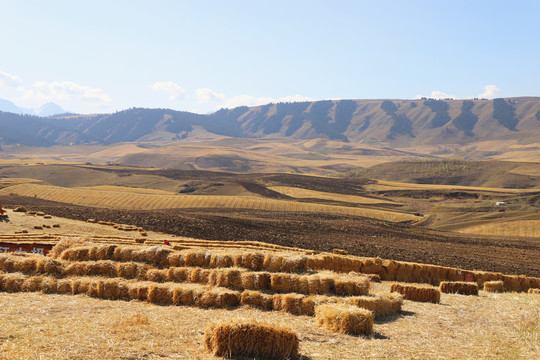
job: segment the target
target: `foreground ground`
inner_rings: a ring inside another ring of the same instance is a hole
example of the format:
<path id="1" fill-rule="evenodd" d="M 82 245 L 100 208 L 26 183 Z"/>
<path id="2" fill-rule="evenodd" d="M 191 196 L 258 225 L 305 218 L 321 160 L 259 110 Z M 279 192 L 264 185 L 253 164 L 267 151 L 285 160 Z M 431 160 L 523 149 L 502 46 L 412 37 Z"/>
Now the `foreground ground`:
<path id="1" fill-rule="evenodd" d="M 440 305 L 405 301 L 401 316 L 375 322 L 373 337 L 367 338 L 336 334 L 316 326 L 313 317 L 297 316 L 275 311 L 269 312 L 243 307 L 233 310 L 209 310 L 180 306 L 160 306 L 137 301 L 112 301 L 95 299 L 82 295 L 46 295 L 38 293 L 0 293 L 0 359 L 215 359 L 203 349 L 203 332 L 210 322 L 231 318 L 255 318 L 283 324 L 297 332 L 301 342 L 300 351 L 304 359 L 323 360 L 370 358 L 375 359 L 538 359 L 540 355 L 540 296 L 521 293 L 496 294 L 480 292 L 480 296 L 470 296 L 442 294 Z M 380 290 L 388 290 L 388 283 L 372 284 Z"/>

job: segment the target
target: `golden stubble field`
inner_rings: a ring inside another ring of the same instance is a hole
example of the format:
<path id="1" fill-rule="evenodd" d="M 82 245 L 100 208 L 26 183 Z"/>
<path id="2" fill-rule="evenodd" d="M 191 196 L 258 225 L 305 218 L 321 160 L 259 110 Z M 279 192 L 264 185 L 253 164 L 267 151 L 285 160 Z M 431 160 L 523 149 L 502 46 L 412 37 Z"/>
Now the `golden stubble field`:
<path id="1" fill-rule="evenodd" d="M 479 296 L 442 294 L 440 305 L 405 300 L 402 314 L 392 319 L 375 321 L 373 337 L 360 337 L 333 333 L 317 326 L 313 317 L 293 315 L 276 311 L 265 311 L 242 307 L 232 310 L 205 309 L 183 306 L 161 306 L 138 301 L 115 301 L 94 299 L 83 295 L 47 295 L 39 293 L 0 293 L 0 359 L 216 359 L 203 348 L 203 332 L 211 322 L 229 319 L 261 319 L 286 326 L 297 332 L 300 340 L 300 353 L 306 359 L 323 360 L 368 358 L 378 359 L 537 359 L 540 355 L 540 296 L 523 293 L 494 294 L 481 292 Z M 378 288 L 385 289 L 389 286 L 383 282 Z"/>

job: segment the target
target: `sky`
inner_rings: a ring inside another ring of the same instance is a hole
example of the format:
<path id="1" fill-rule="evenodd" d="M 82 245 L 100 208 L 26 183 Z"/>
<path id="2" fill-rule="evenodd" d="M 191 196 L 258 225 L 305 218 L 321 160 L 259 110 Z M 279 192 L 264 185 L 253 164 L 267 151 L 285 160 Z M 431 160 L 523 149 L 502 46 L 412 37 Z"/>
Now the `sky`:
<path id="1" fill-rule="evenodd" d="M 79 113 L 107 113 L 134 107 L 162 108 L 207 113 L 226 107 L 258 105 L 271 102 L 334 99 L 411 99 L 423 96 L 441 98 L 540 96 L 540 0 L 499 1 L 495 0 L 412 0 L 334 1 L 274 0 L 270 1 L 150 0 L 91 0 L 0 0 L 0 97 L 25 108 L 37 108 L 52 101 L 66 110 Z"/>

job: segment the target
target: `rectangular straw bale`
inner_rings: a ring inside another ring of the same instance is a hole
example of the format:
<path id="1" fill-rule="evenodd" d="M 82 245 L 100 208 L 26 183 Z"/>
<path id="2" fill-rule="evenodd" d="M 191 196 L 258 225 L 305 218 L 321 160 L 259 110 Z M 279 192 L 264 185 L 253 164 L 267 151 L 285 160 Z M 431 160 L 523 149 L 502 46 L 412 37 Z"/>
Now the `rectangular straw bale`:
<path id="1" fill-rule="evenodd" d="M 130 299 L 143 301 L 147 301 L 149 289 L 150 285 L 147 283 L 133 283 L 128 285 L 128 295 Z"/>
<path id="2" fill-rule="evenodd" d="M 258 271 L 262 270 L 264 262 L 265 256 L 264 254 L 255 252 L 257 253 L 255 253 L 251 254 L 251 260 L 249 264 L 247 264 L 249 269 L 253 270 L 254 271 Z"/>
<path id="3" fill-rule="evenodd" d="M 305 297 L 304 295 L 293 293 L 289 293 L 287 294 L 275 294 L 273 298 L 273 306 L 274 310 L 278 310 L 287 312 L 292 314 L 299 315 L 303 315 L 303 310 L 302 301 Z"/>
<path id="4" fill-rule="evenodd" d="M 168 266 L 168 255 L 174 250 L 161 246 L 154 246 L 144 249 L 144 261 L 148 263 L 155 264 L 161 266 Z"/>
<path id="5" fill-rule="evenodd" d="M 128 288 L 124 282 L 119 279 L 104 279 L 106 280 L 99 281 L 97 290 L 98 292 L 98 297 L 104 299 L 129 299 Z"/>
<path id="6" fill-rule="evenodd" d="M 191 287 L 183 286 L 175 286 L 173 289 L 173 295 L 172 300 L 174 305 L 194 305 L 196 300 L 199 296 L 199 291 Z"/>
<path id="7" fill-rule="evenodd" d="M 465 273 L 463 270 L 459 269 L 451 268 L 447 268 L 448 270 L 448 275 L 447 280 L 450 281 L 454 281 L 463 282 L 465 279 Z"/>
<path id="8" fill-rule="evenodd" d="M 289 256 L 287 257 L 283 257 L 282 263 L 282 267 L 281 271 L 286 272 L 293 272 L 297 273 L 304 272 L 306 268 L 306 264 L 307 258 L 306 256 Z"/>
<path id="9" fill-rule="evenodd" d="M 242 280 L 241 276 L 242 272 L 237 269 L 228 269 L 224 270 L 215 270 L 210 274 L 209 281 L 210 284 L 215 286 L 236 289 L 243 289 Z M 213 277 L 212 274 L 216 274 Z"/>
<path id="10" fill-rule="evenodd" d="M 59 280 L 53 277 L 48 276 L 43 278 L 41 282 L 41 290 L 45 293 L 51 294 L 58 293 L 58 284 Z"/>
<path id="11" fill-rule="evenodd" d="M 89 250 L 92 247 L 88 246 L 81 246 L 83 247 L 78 247 L 68 248 L 61 253 L 59 257 L 59 258 L 63 260 L 78 261 L 85 261 L 89 260 L 88 256 Z"/>
<path id="12" fill-rule="evenodd" d="M 61 294 L 65 294 L 72 293 L 72 280 L 70 279 L 60 279 L 57 281 L 56 288 L 56 292 Z"/>
<path id="13" fill-rule="evenodd" d="M 377 318 L 394 315 L 400 312 L 402 307 L 403 299 L 402 295 L 395 293 L 389 293 L 387 294 L 382 294 L 371 296 L 361 296 L 345 298 L 342 302 L 372 311 L 375 318 Z"/>
<path id="14" fill-rule="evenodd" d="M 527 290 L 531 287 L 530 284 L 530 279 L 525 276 L 519 276 L 519 282 L 520 284 L 519 291 L 529 291 Z"/>
<path id="15" fill-rule="evenodd" d="M 409 300 L 423 302 L 440 303 L 440 293 L 439 289 L 430 286 L 424 285 L 414 285 L 392 284 L 390 290 L 391 292 L 395 292 L 401 294 L 404 299 Z"/>
<path id="16" fill-rule="evenodd" d="M 198 267 L 208 266 L 208 264 L 206 260 L 206 252 L 197 250 L 190 250 L 185 252 L 184 256 L 185 262 L 185 266 Z"/>
<path id="17" fill-rule="evenodd" d="M 36 292 L 41 290 L 41 284 L 43 277 L 41 276 L 28 276 L 23 282 L 21 286 L 21 291 L 26 292 Z"/>
<path id="18" fill-rule="evenodd" d="M 370 280 L 366 277 L 350 274 L 347 275 L 337 275 L 334 279 L 334 288 L 335 294 L 339 295 L 348 296 L 352 296 L 367 295 L 369 291 L 370 285 Z"/>
<path id="19" fill-rule="evenodd" d="M 295 291 L 299 293 L 305 294 L 309 294 L 309 284 L 310 276 L 298 276 L 298 287 Z"/>
<path id="20" fill-rule="evenodd" d="M 301 301 L 301 314 L 309 316 L 315 316 L 315 308 L 319 305 L 325 303 L 335 303 L 340 301 L 340 298 L 322 295 L 312 295 L 308 296 L 304 296 Z"/>
<path id="21" fill-rule="evenodd" d="M 210 257 L 210 262 L 209 264 L 210 268 L 223 268 L 232 267 L 234 264 L 234 260 L 232 256 L 227 254 L 212 254 Z"/>
<path id="22" fill-rule="evenodd" d="M 64 263 L 54 259 L 46 258 L 48 257 L 44 257 L 40 259 L 39 259 L 36 265 L 36 270 L 37 272 L 49 274 L 54 275 L 60 275 L 64 273 L 65 264 Z"/>
<path id="23" fill-rule="evenodd" d="M 90 270 L 89 263 L 87 262 L 72 262 L 67 265 L 64 270 L 66 275 L 71 276 L 86 276 L 90 274 Z"/>
<path id="24" fill-rule="evenodd" d="M 487 292 L 504 292 L 504 282 L 502 281 L 487 281 L 483 283 L 483 290 Z"/>
<path id="25" fill-rule="evenodd" d="M 334 285 L 334 280 L 332 276 L 326 275 L 311 275 L 306 277 L 308 281 L 308 288 L 306 294 L 324 294 L 332 292 Z"/>
<path id="26" fill-rule="evenodd" d="M 271 279 L 271 274 L 267 272 L 243 272 L 241 275 L 241 279 L 243 288 L 246 289 L 263 290 L 270 289 Z"/>
<path id="27" fill-rule="evenodd" d="M 148 288 L 147 300 L 152 303 L 156 304 L 165 305 L 169 305 L 173 303 L 173 297 L 172 290 L 169 285 L 163 284 L 165 285 L 150 285 Z"/>
<path id="28" fill-rule="evenodd" d="M 216 288 L 203 292 L 199 297 L 195 299 L 195 305 L 205 308 L 217 308 L 234 307 L 239 305 L 241 296 L 239 292 L 237 291 L 221 288 Z"/>
<path id="29" fill-rule="evenodd" d="M 185 282 L 190 274 L 188 268 L 182 267 L 170 267 L 167 271 L 167 281 L 174 282 Z"/>
<path id="30" fill-rule="evenodd" d="M 134 261 L 134 253 L 137 249 L 136 247 L 128 246 L 117 246 L 114 251 L 113 256 L 113 260 L 126 261 Z"/>
<path id="31" fill-rule="evenodd" d="M 352 269 L 351 269 L 346 272 L 353 271 L 357 271 L 368 274 L 378 274 L 382 272 L 383 271 L 382 260 L 379 258 L 365 258 L 367 259 L 363 259 L 361 269 L 356 270 Z"/>
<path id="32" fill-rule="evenodd" d="M 465 295 L 478 295 L 478 284 L 475 282 L 441 282 L 439 288 L 442 293 L 458 294 Z"/>
<path id="33" fill-rule="evenodd" d="M 412 282 L 414 264 L 405 262 L 399 262 L 399 265 L 396 274 L 395 280 L 401 282 Z"/>
<path id="34" fill-rule="evenodd" d="M 540 288 L 531 288 L 528 290 L 528 294 L 540 294 Z"/>
<path id="35" fill-rule="evenodd" d="M 252 321 L 233 319 L 232 321 L 212 324 L 205 330 L 204 340 L 207 350 L 219 357 L 238 357 L 274 360 L 289 359 L 294 359 L 298 358 L 298 351 L 299 343 L 298 336 L 292 331 L 283 327 L 273 324 L 263 324 Z"/>
<path id="36" fill-rule="evenodd" d="M 173 251 L 175 252 L 171 252 L 168 256 L 168 260 L 169 266 L 174 267 L 180 267 L 185 266 L 185 262 L 184 255 L 182 252 L 178 251 Z"/>
<path id="37" fill-rule="evenodd" d="M 164 282 L 168 280 L 167 274 L 169 270 L 161 269 L 151 269 L 147 271 L 146 275 L 146 279 L 147 281 L 158 282 Z"/>
<path id="38" fill-rule="evenodd" d="M 89 291 L 91 285 L 91 281 L 89 280 L 90 279 L 78 277 L 80 278 L 76 278 L 72 279 L 71 284 L 72 295 L 83 294 L 87 294 Z"/>
<path id="39" fill-rule="evenodd" d="M 141 279 L 145 278 L 148 269 L 148 265 L 139 263 L 131 262 L 126 262 L 122 263 L 117 263 L 116 268 L 117 276 L 122 277 L 128 279 L 135 279 L 133 278 Z"/>
<path id="40" fill-rule="evenodd" d="M 479 287 L 483 286 L 485 282 L 499 281 L 503 281 L 504 277 L 503 274 L 499 273 L 487 272 L 479 271 L 475 271 L 474 273 L 477 284 L 478 283 Z"/>
<path id="41" fill-rule="evenodd" d="M 382 265 L 382 270 L 381 274 L 383 279 L 388 281 L 392 281 L 395 280 L 396 276 L 397 270 L 399 266 L 397 262 L 393 260 L 382 260 L 381 267 Z"/>
<path id="42" fill-rule="evenodd" d="M 268 253 L 265 257 L 263 264 L 263 268 L 267 271 L 274 272 L 281 272 L 283 267 L 283 257 L 279 255 L 269 254 Z"/>
<path id="43" fill-rule="evenodd" d="M 14 271 L 26 273 L 34 273 L 36 270 L 37 261 L 35 257 L 20 257 L 16 259 L 16 260 L 13 267 Z"/>
<path id="44" fill-rule="evenodd" d="M 64 237 L 56 243 L 56 244 L 51 250 L 48 254 L 49 257 L 54 258 L 58 258 L 62 252 L 68 248 L 72 247 L 76 247 L 88 245 L 89 243 L 87 239 L 82 238 L 78 238 Z"/>
<path id="45" fill-rule="evenodd" d="M 314 270 L 314 271 L 323 269 L 324 263 L 324 258 L 321 256 L 309 256 L 306 261 L 306 265 L 307 269 Z"/>
<path id="46" fill-rule="evenodd" d="M 299 287 L 299 275 L 295 274 L 275 273 L 270 276 L 271 283 L 270 285 L 272 290 L 276 292 L 288 293 L 289 292 L 297 292 Z"/>
<path id="47" fill-rule="evenodd" d="M 518 276 L 516 275 L 504 275 L 503 280 L 506 292 L 507 291 L 511 291 L 516 292 L 520 291 L 521 286 L 520 285 L 520 281 Z"/>
<path id="48" fill-rule="evenodd" d="M 95 249 L 95 251 L 93 255 L 93 260 L 110 260 L 114 258 L 114 253 L 117 246 L 118 245 L 110 244 L 104 244 L 102 245 L 98 245 Z"/>
<path id="49" fill-rule="evenodd" d="M 2 279 L 0 285 L 0 289 L 6 292 L 20 292 L 23 284 L 27 277 L 21 273 L 9 273 L 2 275 Z"/>
<path id="50" fill-rule="evenodd" d="M 317 306 L 315 310 L 315 317 L 318 325 L 335 332 L 354 335 L 363 335 L 368 336 L 372 334 L 373 330 L 374 317 L 371 311 L 346 304 L 323 304 Z"/>
<path id="51" fill-rule="evenodd" d="M 241 293 L 241 301 L 240 299 L 242 305 L 246 305 L 258 308 L 265 310 L 273 310 L 273 296 L 271 295 L 265 294 L 259 291 L 246 290 Z"/>

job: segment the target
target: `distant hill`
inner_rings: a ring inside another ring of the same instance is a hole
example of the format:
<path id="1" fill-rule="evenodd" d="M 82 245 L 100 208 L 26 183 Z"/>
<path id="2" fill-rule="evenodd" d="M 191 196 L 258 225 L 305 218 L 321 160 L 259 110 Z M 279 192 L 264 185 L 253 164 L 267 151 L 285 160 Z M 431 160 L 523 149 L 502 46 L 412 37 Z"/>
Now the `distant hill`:
<path id="1" fill-rule="evenodd" d="M 27 115 L 35 115 L 43 117 L 62 114 L 66 112 L 63 108 L 56 104 L 51 102 L 45 104 L 36 110 L 17 106 L 16 104 L 8 100 L 0 99 L 0 112 L 7 112 L 16 114 Z"/>
<path id="2" fill-rule="evenodd" d="M 125 142 L 180 142 L 204 131 L 208 136 L 224 136 L 240 138 L 277 138 L 308 139 L 323 138 L 345 142 L 373 144 L 396 148 L 410 148 L 420 146 L 430 146 L 435 147 L 447 144 L 463 146 L 479 142 L 517 140 L 521 145 L 536 143 L 540 137 L 540 97 L 522 97 L 490 100 L 329 100 L 310 102 L 267 104 L 262 106 L 225 109 L 206 115 L 163 109 L 135 108 L 110 114 L 40 117 L 0 112 L 0 144 L 21 144 L 31 146 L 44 146 L 74 144 L 101 144 L 106 145 Z"/>

